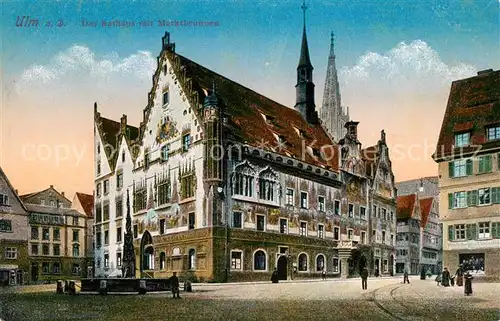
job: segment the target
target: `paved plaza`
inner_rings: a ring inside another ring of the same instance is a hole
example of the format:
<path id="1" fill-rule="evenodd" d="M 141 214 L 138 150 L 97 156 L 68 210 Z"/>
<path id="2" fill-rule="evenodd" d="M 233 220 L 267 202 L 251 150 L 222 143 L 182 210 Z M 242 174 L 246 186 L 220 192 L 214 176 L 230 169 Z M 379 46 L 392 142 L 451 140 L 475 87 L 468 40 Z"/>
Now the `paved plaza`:
<path id="1" fill-rule="evenodd" d="M 181 300 L 172 299 L 168 293 L 150 293 L 142 296 L 133 294 L 104 296 L 84 294 L 72 296 L 54 294 L 55 285 L 17 288 L 15 292 L 5 289 L 0 294 L 0 318 L 6 321 L 31 320 L 205 320 L 460 320 L 487 321 L 500 320 L 500 283 L 474 283 L 474 296 L 466 297 L 463 293 L 463 287 L 439 287 L 431 280 L 423 281 L 414 276 L 410 284 L 402 284 L 402 278 L 373 278 L 368 280 L 368 290 L 362 291 L 360 279 L 316 281 L 301 281 L 283 282 L 278 284 L 266 283 L 214 284 L 194 284 L 192 293 L 181 293 Z"/>

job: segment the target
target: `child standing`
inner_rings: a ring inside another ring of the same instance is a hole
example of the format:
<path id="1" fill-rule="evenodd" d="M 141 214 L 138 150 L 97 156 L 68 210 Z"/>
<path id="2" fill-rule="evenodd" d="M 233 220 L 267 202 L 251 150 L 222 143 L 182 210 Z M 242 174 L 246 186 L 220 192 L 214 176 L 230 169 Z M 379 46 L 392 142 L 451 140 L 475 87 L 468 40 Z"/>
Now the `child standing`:
<path id="1" fill-rule="evenodd" d="M 441 276 L 441 272 L 438 272 L 437 277 L 436 275 L 435 281 L 437 282 L 437 286 L 440 286 L 442 278 Z"/>

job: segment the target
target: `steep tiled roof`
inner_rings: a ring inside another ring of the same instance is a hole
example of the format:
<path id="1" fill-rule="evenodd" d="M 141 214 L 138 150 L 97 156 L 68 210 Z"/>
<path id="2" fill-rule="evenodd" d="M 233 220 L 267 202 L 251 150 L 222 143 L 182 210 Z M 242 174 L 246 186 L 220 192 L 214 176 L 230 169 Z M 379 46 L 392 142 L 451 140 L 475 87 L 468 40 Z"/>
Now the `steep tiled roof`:
<path id="1" fill-rule="evenodd" d="M 32 197 L 47 191 L 49 190 L 53 190 L 54 192 L 58 194 L 62 197 L 66 199 L 70 204 L 72 202 L 68 198 L 58 191 L 51 185 L 49 188 L 39 191 L 26 194 L 19 196 L 20 198 L 23 202 L 27 202 L 28 200 L 28 199 L 32 198 Z"/>
<path id="2" fill-rule="evenodd" d="M 427 224 L 434 198 L 426 198 L 424 199 L 420 199 L 421 220 L 421 227 L 424 228 Z"/>
<path id="3" fill-rule="evenodd" d="M 400 219 L 406 219 L 411 218 L 415 205 L 416 201 L 416 197 L 415 193 L 410 195 L 398 196 L 397 199 L 397 218 Z"/>
<path id="4" fill-rule="evenodd" d="M 228 131 L 232 140 L 252 146 L 300 159 L 311 164 L 329 168 L 333 170 L 338 170 L 338 153 L 337 146 L 325 149 L 325 159 L 311 157 L 309 153 L 302 151 L 303 139 L 306 147 L 316 141 L 312 148 L 319 150 L 323 146 L 331 146 L 335 145 L 320 124 L 308 124 L 299 112 L 282 105 L 202 66 L 180 55 L 175 54 L 180 60 L 180 64 L 185 67 L 186 78 L 190 78 L 193 91 L 197 92 L 200 103 L 209 93 L 215 81 L 216 87 L 216 92 L 219 99 L 219 103 L 228 119 L 227 123 Z M 282 149 L 278 148 L 278 142 L 275 135 L 284 140 L 286 145 Z M 305 159 L 301 158 L 305 153 Z"/>
<path id="5" fill-rule="evenodd" d="M 483 148 L 496 147 L 500 145 L 498 140 L 487 142 L 486 132 L 485 127 L 500 124 L 500 70 L 494 71 L 490 71 L 480 72 L 478 76 L 455 81 L 452 83 L 448 102 L 441 128 L 436 151 L 433 157 L 438 160 L 448 156 L 454 152 L 454 138 L 455 134 L 465 131 L 471 131 L 471 145 L 483 145 Z M 464 153 L 475 151 L 478 147 L 468 147 L 463 149 Z"/>
<path id="6" fill-rule="evenodd" d="M 31 212 L 46 214 L 63 215 L 68 213 L 72 211 L 71 209 L 65 208 L 60 208 L 43 205 L 35 204 L 25 204 L 28 211 Z"/>
<path id="7" fill-rule="evenodd" d="M 437 176 L 432 176 L 428 177 L 424 177 L 400 182 L 396 183 L 396 187 L 398 191 L 398 195 L 406 195 L 410 194 L 419 193 L 419 197 L 425 197 L 423 198 L 432 197 L 437 197 L 439 193 L 438 178 Z M 419 190 L 421 182 L 422 183 L 424 190 L 422 191 Z"/>
<path id="8" fill-rule="evenodd" d="M 4 180 L 9 188 L 10 188 L 12 192 L 15 196 L 19 202 L 22 208 L 26 211 L 27 211 L 27 209 L 21 198 L 16 192 L 16 191 L 9 180 L 7 176 L 1 167 L 0 168 L 0 176 L 4 178 Z"/>
<path id="9" fill-rule="evenodd" d="M 99 114 L 96 120 L 102 141 L 104 150 L 106 154 L 111 170 L 114 170 L 119 153 L 117 152 L 120 134 L 121 126 L 120 122 L 118 122 L 102 117 Z M 138 138 L 139 134 L 139 128 L 127 125 L 127 129 L 128 133 L 127 142 L 130 146 L 130 143 Z M 110 146 L 113 148 L 106 148 L 106 146 Z"/>
<path id="10" fill-rule="evenodd" d="M 77 192 L 76 195 L 88 218 L 93 218 L 93 212 L 94 196 L 92 195 Z"/>

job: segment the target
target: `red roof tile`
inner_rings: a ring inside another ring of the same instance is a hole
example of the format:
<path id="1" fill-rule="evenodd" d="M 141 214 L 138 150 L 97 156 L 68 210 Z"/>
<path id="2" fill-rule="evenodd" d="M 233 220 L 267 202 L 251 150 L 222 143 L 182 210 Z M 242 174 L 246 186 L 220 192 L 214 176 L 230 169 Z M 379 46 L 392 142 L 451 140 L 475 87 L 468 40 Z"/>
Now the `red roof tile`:
<path id="1" fill-rule="evenodd" d="M 78 199 L 88 218 L 93 218 L 93 212 L 94 196 L 92 195 L 77 192 L 76 195 Z"/>
<path id="2" fill-rule="evenodd" d="M 338 148 L 320 124 L 309 124 L 297 111 L 286 107 L 260 94 L 210 70 L 178 54 L 173 54 L 180 59 L 180 63 L 185 69 L 186 79 L 191 79 L 192 89 L 198 93 L 198 99 L 201 103 L 206 96 L 206 91 L 210 94 L 214 81 L 216 85 L 216 91 L 220 106 L 228 119 L 227 125 L 231 140 L 287 156 L 287 152 L 293 157 L 307 163 L 328 168 L 332 170 L 338 170 Z M 334 146 L 324 149 L 325 157 L 312 157 L 309 152 L 303 151 L 303 146 L 310 146 L 318 151 L 323 146 Z M 278 142 L 274 134 L 284 139 L 286 146 L 281 149 L 277 148 Z"/>
<path id="3" fill-rule="evenodd" d="M 441 128 L 436 151 L 433 157 L 438 160 L 451 155 L 454 151 L 454 137 L 456 133 L 467 130 L 471 130 L 471 145 L 482 145 L 486 143 L 486 133 L 485 126 L 496 124 L 500 124 L 500 70 L 495 71 L 484 72 L 477 76 L 465 79 L 455 81 L 452 83 L 448 102 Z M 475 151 L 478 147 L 468 147 L 463 150 L 464 153 Z M 500 142 L 496 141 L 492 144 L 497 144 Z"/>
<path id="4" fill-rule="evenodd" d="M 421 227 L 424 228 L 427 224 L 434 198 L 426 198 L 424 199 L 420 199 L 421 220 Z"/>
<path id="5" fill-rule="evenodd" d="M 407 219 L 412 217 L 412 216 L 416 201 L 416 195 L 414 194 L 409 194 L 411 195 L 398 196 L 397 199 L 397 218 L 400 219 Z"/>

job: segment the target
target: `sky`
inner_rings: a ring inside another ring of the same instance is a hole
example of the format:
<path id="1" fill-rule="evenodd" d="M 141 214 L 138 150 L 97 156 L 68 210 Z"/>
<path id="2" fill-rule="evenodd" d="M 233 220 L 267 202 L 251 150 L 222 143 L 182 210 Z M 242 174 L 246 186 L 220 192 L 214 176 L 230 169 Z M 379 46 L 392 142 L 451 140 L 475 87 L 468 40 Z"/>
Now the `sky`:
<path id="1" fill-rule="evenodd" d="M 301 41 L 302 21 L 301 1 L 207 1 L 66 1 L 2 1 L 0 56 L 1 91 L 0 125 L 0 164 L 14 186 L 22 194 L 44 189 L 51 185 L 71 196 L 77 191 L 91 194 L 93 189 L 93 103 L 97 102 L 102 116 L 117 120 L 126 113 L 129 123 L 138 127 L 152 82 L 151 78 L 161 46 L 161 37 L 168 30 L 178 53 L 291 108 L 295 103 L 295 81 Z M 307 34 L 314 73 L 316 106 L 321 105 L 330 43 L 330 32 L 335 32 L 335 51 L 343 106 L 348 106 L 351 119 L 359 122 L 359 138 L 364 147 L 376 144 L 382 129 L 386 130 L 396 181 L 437 174 L 437 165 L 431 158 L 439 133 L 452 81 L 473 76 L 479 71 L 500 66 L 499 23 L 499 0 L 402 1 L 308 0 L 307 5 Z M 159 20 L 195 21 L 212 22 L 212 26 L 161 26 Z M 119 20 L 126 27 L 109 26 L 110 22 Z"/>

